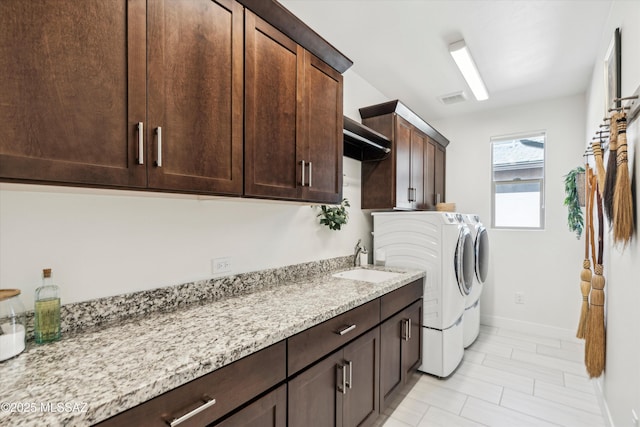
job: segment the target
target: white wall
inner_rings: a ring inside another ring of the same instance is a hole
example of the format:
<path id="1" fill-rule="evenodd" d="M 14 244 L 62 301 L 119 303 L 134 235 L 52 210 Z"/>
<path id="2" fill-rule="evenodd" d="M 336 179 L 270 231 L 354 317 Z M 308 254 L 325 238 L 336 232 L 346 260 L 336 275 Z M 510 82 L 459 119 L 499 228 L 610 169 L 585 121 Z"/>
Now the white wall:
<path id="1" fill-rule="evenodd" d="M 604 261 L 606 284 L 607 342 L 606 365 L 605 372 L 600 382 L 608 407 L 612 421 L 615 426 L 632 426 L 632 408 L 640 417 L 640 309 L 640 244 L 637 230 L 631 242 L 625 249 L 612 246 L 608 235 L 606 236 Z M 592 135 L 602 121 L 604 106 L 604 90 L 603 59 L 606 53 L 615 29 L 621 28 L 622 96 L 632 95 L 640 85 L 640 1 L 614 1 L 599 47 L 599 59 L 594 67 L 591 85 L 588 95 L 588 111 L 586 129 L 588 135 Z M 630 152 L 634 147 L 637 154 L 640 129 L 640 119 L 636 119 L 628 128 L 628 140 Z M 637 178 L 640 174 L 640 160 L 636 154 L 635 163 L 630 162 L 635 176 L 636 231 L 640 226 L 637 208 L 640 199 L 640 191 Z"/>
<path id="2" fill-rule="evenodd" d="M 584 96 L 574 96 L 534 104 L 437 121 L 432 124 L 452 141 L 447 149 L 447 202 L 455 202 L 457 211 L 478 213 L 488 227 L 491 222 L 491 176 L 490 137 L 538 131 L 546 131 L 545 172 L 546 212 L 545 229 L 540 231 L 489 230 L 491 265 L 488 280 L 482 295 L 482 323 L 541 331 L 541 324 L 545 333 L 573 336 L 580 310 L 579 272 L 582 268 L 583 253 L 582 244 L 566 226 L 567 210 L 563 205 L 564 195 L 563 175 L 581 163 L 584 146 L 584 127 L 585 105 Z M 513 297 L 516 292 L 524 293 L 524 305 L 516 305 Z"/>
<path id="3" fill-rule="evenodd" d="M 352 254 L 356 240 L 360 238 L 371 248 L 370 215 L 360 210 L 360 162 L 344 157 L 344 194 L 351 202 L 349 223 L 340 231 L 332 231 L 318 224 L 317 211 L 306 204 L 227 198 L 200 200 L 196 197 L 167 194 L 9 184 L 0 184 L 0 288 L 21 288 L 24 306 L 32 307 L 34 290 L 41 283 L 41 269 L 51 267 L 54 277 L 62 286 L 63 304 L 182 283 L 196 279 L 212 277 L 211 260 L 218 257 L 232 256 L 233 273 L 253 271 Z M 354 73 L 345 73 L 345 111 L 358 120 L 357 107 L 386 100 L 380 93 Z"/>

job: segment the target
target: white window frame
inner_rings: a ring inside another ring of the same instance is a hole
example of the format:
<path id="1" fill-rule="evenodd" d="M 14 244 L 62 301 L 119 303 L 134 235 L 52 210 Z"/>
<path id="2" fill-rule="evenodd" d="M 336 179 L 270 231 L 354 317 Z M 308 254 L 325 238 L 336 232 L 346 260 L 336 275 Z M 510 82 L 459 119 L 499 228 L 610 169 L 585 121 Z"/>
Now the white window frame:
<path id="1" fill-rule="evenodd" d="M 534 131 L 515 134 L 491 137 L 489 146 L 490 150 L 490 168 L 491 190 L 491 225 L 493 229 L 506 230 L 545 230 L 545 224 L 546 168 L 546 159 L 547 135 L 546 131 Z M 542 178 L 532 179 L 521 179 L 502 181 L 497 181 L 502 184 L 509 183 L 517 184 L 532 183 L 540 183 L 540 196 L 539 207 L 540 223 L 538 227 L 515 226 L 497 226 L 495 221 L 496 217 L 496 182 L 494 178 L 494 165 L 493 161 L 494 143 L 504 142 L 517 139 L 526 139 L 540 136 L 544 137 L 543 149 Z"/>

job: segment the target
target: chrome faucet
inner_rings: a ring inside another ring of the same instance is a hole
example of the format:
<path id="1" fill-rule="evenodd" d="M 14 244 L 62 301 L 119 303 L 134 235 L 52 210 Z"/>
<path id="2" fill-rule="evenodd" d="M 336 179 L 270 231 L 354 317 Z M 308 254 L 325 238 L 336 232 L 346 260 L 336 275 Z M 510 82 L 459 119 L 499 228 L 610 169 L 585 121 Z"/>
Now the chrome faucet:
<path id="1" fill-rule="evenodd" d="M 359 239 L 356 244 L 354 250 L 354 268 L 355 266 L 356 268 L 359 257 L 360 252 L 362 252 L 363 248 L 361 245 L 361 239 Z"/>

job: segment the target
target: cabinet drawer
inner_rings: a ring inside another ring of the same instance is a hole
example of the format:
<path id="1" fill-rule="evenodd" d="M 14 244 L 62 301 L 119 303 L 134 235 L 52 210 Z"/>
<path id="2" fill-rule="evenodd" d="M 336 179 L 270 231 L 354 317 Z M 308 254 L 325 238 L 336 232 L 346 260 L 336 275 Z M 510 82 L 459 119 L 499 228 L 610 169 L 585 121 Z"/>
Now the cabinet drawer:
<path id="1" fill-rule="evenodd" d="M 288 375 L 293 374 L 355 338 L 378 324 L 380 320 L 380 300 L 376 299 L 310 328 L 288 339 Z"/>
<path id="2" fill-rule="evenodd" d="M 139 405 L 98 424 L 100 426 L 167 426 L 170 421 L 197 409 L 205 404 L 205 399 L 215 399 L 216 402 L 179 425 L 184 426 L 202 426 L 214 421 L 280 382 L 286 379 L 286 349 L 285 340 L 246 357 Z"/>
<path id="3" fill-rule="evenodd" d="M 396 290 L 382 296 L 381 299 L 381 320 L 385 320 L 391 316 L 412 303 L 423 296 L 423 285 L 424 279 L 419 279 Z"/>

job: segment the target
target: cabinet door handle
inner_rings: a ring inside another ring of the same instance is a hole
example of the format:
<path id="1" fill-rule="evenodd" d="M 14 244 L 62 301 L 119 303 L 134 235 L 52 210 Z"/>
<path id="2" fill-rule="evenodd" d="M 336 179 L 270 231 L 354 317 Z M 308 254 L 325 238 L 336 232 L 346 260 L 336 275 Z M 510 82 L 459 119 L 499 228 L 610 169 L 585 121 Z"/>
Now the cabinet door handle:
<path id="1" fill-rule="evenodd" d="M 410 186 L 408 189 L 408 201 L 411 202 L 412 202 L 411 191 L 412 190 Z"/>
<path id="2" fill-rule="evenodd" d="M 352 361 L 348 361 L 347 364 L 348 364 L 349 372 L 348 381 L 346 384 L 346 385 L 350 390 L 352 387 L 352 377 L 353 365 Z"/>
<path id="3" fill-rule="evenodd" d="M 311 187 L 312 187 L 312 162 L 309 162 L 309 177 L 308 186 Z"/>
<path id="4" fill-rule="evenodd" d="M 201 412 L 215 405 L 216 400 L 207 396 L 202 396 L 205 403 L 184 415 L 182 416 L 166 422 L 170 427 L 174 427 L 180 424 L 196 415 Z"/>
<path id="5" fill-rule="evenodd" d="M 302 168 L 301 166 L 302 171 L 301 180 L 301 186 L 305 186 L 305 162 L 303 159 L 301 162 Z"/>
<path id="6" fill-rule="evenodd" d="M 137 162 L 140 166 L 144 164 L 144 141 L 143 122 L 138 122 L 137 128 L 138 130 L 138 157 Z"/>
<path id="7" fill-rule="evenodd" d="M 408 333 L 408 340 L 412 339 L 411 338 L 411 329 L 412 325 L 411 318 L 409 318 L 408 321 L 408 327 L 407 325 Z"/>
<path id="8" fill-rule="evenodd" d="M 155 163 L 156 167 L 162 167 L 162 131 L 161 127 L 157 127 L 156 129 L 157 141 L 157 159 Z"/>
<path id="9" fill-rule="evenodd" d="M 342 393 L 342 394 L 346 394 L 347 390 L 346 370 L 346 366 L 343 364 L 338 364 L 336 367 L 342 371 L 342 383 L 338 385 L 338 391 Z"/>
<path id="10" fill-rule="evenodd" d="M 410 340 L 409 339 L 409 330 L 408 326 L 409 324 L 409 320 L 407 319 L 403 319 L 403 335 L 402 339 L 406 341 Z"/>
<path id="11" fill-rule="evenodd" d="M 354 324 L 345 327 L 335 332 L 338 334 L 342 336 L 355 329 L 356 328 L 356 324 Z"/>
<path id="12" fill-rule="evenodd" d="M 436 204 L 440 203 L 441 201 L 441 197 L 440 193 L 437 193 L 436 196 Z"/>

